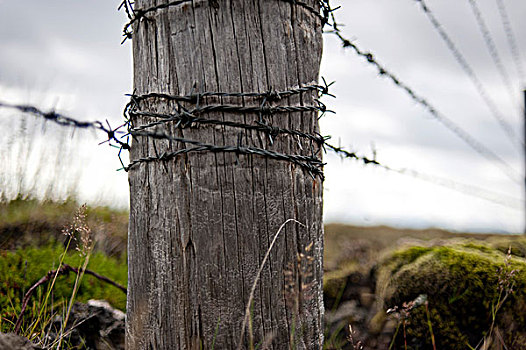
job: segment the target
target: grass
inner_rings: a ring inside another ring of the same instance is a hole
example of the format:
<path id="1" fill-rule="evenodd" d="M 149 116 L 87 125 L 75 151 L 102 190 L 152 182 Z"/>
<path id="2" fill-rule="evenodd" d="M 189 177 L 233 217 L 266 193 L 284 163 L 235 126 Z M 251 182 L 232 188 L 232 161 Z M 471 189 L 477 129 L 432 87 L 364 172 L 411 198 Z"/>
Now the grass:
<path id="1" fill-rule="evenodd" d="M 377 288 L 376 295 L 383 293 L 384 300 L 392 300 L 393 304 L 411 300 L 424 291 L 429 296 L 425 308 L 415 308 L 405 322 L 399 324 L 399 331 L 391 343 L 392 349 L 411 347 L 410 339 L 423 336 L 429 349 L 444 348 L 446 325 L 451 322 L 451 314 L 442 314 L 443 307 L 459 309 L 465 317 L 455 334 L 468 342 L 464 346 L 479 350 L 501 337 L 506 344 L 511 344 L 505 330 L 510 321 L 510 305 L 518 302 L 514 293 L 518 285 L 504 283 L 516 268 L 516 262 L 526 256 L 526 238 L 519 236 L 450 233 L 442 230 L 401 230 L 384 227 L 356 227 L 341 225 L 326 225 L 325 230 L 325 286 L 332 286 L 333 302 L 329 309 L 335 310 L 341 302 L 342 294 L 350 280 L 348 276 L 354 273 L 367 274 L 374 270 L 379 278 L 378 261 L 390 270 L 390 280 L 398 283 L 394 290 Z M 75 248 L 73 237 L 80 240 L 78 226 L 73 235 L 65 236 L 61 230 L 70 225 L 79 205 L 72 200 L 56 202 L 18 198 L 0 204 L 0 332 L 12 331 L 21 307 L 22 298 L 29 287 L 51 270 L 64 264 L 89 269 L 125 285 L 127 280 L 126 253 L 127 212 L 103 207 L 86 208 L 86 223 L 91 229 L 90 235 L 96 241 L 89 253 L 81 254 Z M 75 301 L 85 302 L 90 299 L 103 299 L 119 309 L 125 310 L 126 298 L 121 291 L 91 276 L 72 274 L 53 277 L 54 282 L 39 286 L 30 301 L 22 323 L 22 333 L 34 340 L 42 337 L 53 316 L 60 315 L 65 319 Z M 452 266 L 452 273 L 464 277 L 459 281 L 448 285 L 447 301 L 428 291 L 411 290 L 410 281 L 421 279 L 410 274 L 412 266 L 425 266 L 431 279 L 439 271 L 446 270 L 432 264 L 431 256 Z M 326 334 L 325 349 L 353 349 L 362 346 L 362 339 L 349 337 L 347 326 L 342 326 L 334 333 Z M 482 304 L 471 303 L 470 310 L 457 307 L 478 297 Z M 469 284 L 484 286 L 480 299 Z M 476 323 L 479 336 L 462 328 Z M 214 342 L 221 328 L 219 319 L 214 334 Z M 67 343 L 57 343 L 54 347 L 69 348 Z M 476 260 L 482 255 L 487 262 Z M 382 323 L 386 317 L 376 316 Z M 429 265 L 420 265 L 427 260 L 431 261 Z M 448 244 L 456 247 L 452 252 Z M 64 326 L 62 333 L 68 333 Z M 503 259 L 509 255 L 508 262 Z"/>
<path id="2" fill-rule="evenodd" d="M 11 250 L 0 249 L 0 332 L 16 332 L 41 345 L 53 349 L 68 348 L 68 343 L 63 343 L 69 331 L 66 327 L 74 302 L 86 302 L 90 299 L 103 299 L 123 311 L 126 304 L 126 296 L 121 290 L 85 273 L 88 268 L 125 286 L 127 279 L 126 255 L 122 252 L 111 257 L 101 249 L 96 249 L 92 230 L 87 218 L 88 211 L 92 214 L 91 223 L 96 222 L 102 233 L 104 220 L 103 214 L 107 213 L 106 208 L 89 210 L 83 205 L 75 215 L 71 215 L 74 207 L 70 202 L 58 203 L 45 202 L 39 206 L 40 210 L 35 213 L 28 213 L 28 209 L 36 205 L 35 201 L 19 199 L 3 205 L 1 230 L 7 231 L 37 217 L 42 218 L 52 227 L 58 226 L 66 215 L 70 214 L 70 225 L 61 231 L 61 237 L 56 233 L 49 235 L 46 243 L 40 246 L 41 241 L 33 238 L 45 236 L 47 232 L 27 231 L 21 236 L 26 239 L 21 242 L 13 242 Z M 22 310 L 22 301 L 28 289 L 45 275 L 49 275 L 49 282 L 39 286 L 27 305 L 19 326 L 15 324 Z M 55 316 L 61 316 L 63 320 L 55 343 L 48 344 L 46 337 Z M 74 267 L 79 273 L 59 274 L 58 270 L 67 264 Z M 52 269 L 58 272 L 49 274 Z M 94 222 L 93 216 L 98 217 Z"/>

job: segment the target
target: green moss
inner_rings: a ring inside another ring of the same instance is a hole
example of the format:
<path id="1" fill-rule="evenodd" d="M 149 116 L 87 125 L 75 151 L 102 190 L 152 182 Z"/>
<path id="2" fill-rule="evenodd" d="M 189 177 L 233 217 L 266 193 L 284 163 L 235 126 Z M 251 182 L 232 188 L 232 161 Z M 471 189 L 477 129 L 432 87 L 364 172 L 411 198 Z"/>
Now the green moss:
<path id="1" fill-rule="evenodd" d="M 511 246 L 511 254 L 518 257 L 526 257 L 526 236 L 519 236 L 513 239 L 507 238 L 495 238 L 490 241 L 492 247 L 506 254 L 508 250 Z"/>
<path id="2" fill-rule="evenodd" d="M 429 252 L 432 248 L 417 246 L 413 246 L 408 248 L 396 251 L 386 259 L 383 263 L 390 266 L 393 273 L 397 271 L 403 266 L 411 263 L 417 259 L 421 256 Z"/>
<path id="3" fill-rule="evenodd" d="M 357 263 L 353 261 L 348 261 L 340 264 L 336 270 L 331 271 L 324 274 L 323 279 L 324 292 L 325 296 L 334 299 L 338 299 L 339 295 L 343 290 L 347 283 L 347 277 L 353 272 L 357 271 L 358 267 Z"/>
<path id="4" fill-rule="evenodd" d="M 7 331 L 12 330 L 12 324 L 20 312 L 22 299 L 29 288 L 49 271 L 57 268 L 61 255 L 64 250 L 63 246 L 58 244 L 49 244 L 43 247 L 29 247 L 12 251 L 0 251 L 0 306 L 2 322 L 0 324 L 0 331 Z M 75 300 L 85 302 L 90 299 L 104 299 L 117 308 L 124 310 L 126 303 L 126 295 L 120 290 L 89 275 L 84 276 Z M 127 278 L 127 267 L 125 258 L 118 259 L 108 257 L 99 252 L 95 252 L 91 255 L 88 268 L 121 284 L 126 286 Z M 53 299 L 51 304 L 57 306 L 70 298 L 76 277 L 74 273 L 59 276 L 53 289 Z M 30 320 L 43 306 L 41 302 L 49 285 L 45 285 L 38 288 L 28 306 L 27 316 Z M 78 268 L 83 259 L 76 251 L 70 251 L 67 255 L 64 262 Z"/>
<path id="5" fill-rule="evenodd" d="M 492 318 L 492 310 L 496 307 L 499 294 L 498 286 L 499 282 L 498 269 L 504 266 L 505 256 L 500 250 L 494 249 L 488 244 L 480 242 L 461 242 L 452 245 L 428 247 L 412 247 L 393 253 L 380 263 L 377 289 L 387 308 L 413 300 L 420 294 L 427 294 L 429 302 L 429 312 L 437 345 L 441 349 L 466 349 L 468 344 L 474 347 L 489 329 Z M 518 270 L 515 279 L 515 292 L 511 294 L 497 315 L 497 324 L 504 337 L 517 344 L 526 340 L 525 306 L 526 268 L 526 260 L 515 256 L 511 261 L 511 267 Z M 413 309 L 407 328 L 408 345 L 410 349 L 432 349 L 425 307 Z M 402 346 L 404 339 L 399 335 L 397 341 L 398 346 Z"/>

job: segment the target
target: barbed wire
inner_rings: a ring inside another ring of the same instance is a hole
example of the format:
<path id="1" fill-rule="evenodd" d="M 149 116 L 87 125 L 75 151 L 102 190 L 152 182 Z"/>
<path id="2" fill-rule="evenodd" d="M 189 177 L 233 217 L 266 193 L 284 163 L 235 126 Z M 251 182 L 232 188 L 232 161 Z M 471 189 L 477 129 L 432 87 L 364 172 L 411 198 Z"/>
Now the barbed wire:
<path id="1" fill-rule="evenodd" d="M 522 208 L 523 201 L 515 198 L 470 185 L 405 168 L 399 169 L 380 163 L 377 159 L 359 155 L 355 152 L 328 143 L 330 136 L 312 135 L 298 131 L 273 127 L 269 125 L 237 125 L 241 123 L 225 121 L 216 121 L 211 119 L 199 121 L 203 123 L 218 124 L 253 130 L 263 131 L 276 136 L 283 133 L 306 138 L 316 143 L 326 152 L 328 150 L 341 157 L 358 161 L 364 164 L 379 167 L 389 171 L 409 176 L 471 196 L 485 200 L 518 210 Z M 318 176 L 324 180 L 323 168 L 325 164 L 314 154 L 310 156 L 300 155 L 289 155 L 278 152 L 266 150 L 261 148 L 243 146 L 238 140 L 238 145 L 232 146 L 219 146 L 177 137 L 160 132 L 152 132 L 139 128 L 131 128 L 128 134 L 120 135 L 120 139 L 129 135 L 137 137 L 147 137 L 193 145 L 196 147 L 185 148 L 174 151 L 166 151 L 160 154 L 144 157 L 131 161 L 126 167 L 123 163 L 123 168 L 127 171 L 141 163 L 160 161 L 167 161 L 181 155 L 196 152 L 231 153 L 249 155 L 257 155 L 273 159 L 291 162 L 307 170 L 312 177 Z M 38 116 L 62 126 L 78 128 L 89 128 L 105 132 L 109 140 L 121 145 L 121 149 L 130 150 L 128 143 L 117 138 L 118 131 L 123 125 L 116 129 L 105 127 L 101 121 L 88 122 L 80 121 L 53 111 L 45 112 L 36 107 L 27 105 L 16 105 L 0 102 L 0 107 L 16 109 L 21 112 Z"/>
<path id="2" fill-rule="evenodd" d="M 194 152 L 233 152 L 237 154 L 247 154 L 258 155 L 279 160 L 285 160 L 303 167 L 313 176 L 323 177 L 322 169 L 323 163 L 316 157 L 316 153 L 311 146 L 311 156 L 289 155 L 267 150 L 262 148 L 242 146 L 238 140 L 238 145 L 214 145 L 185 138 L 180 138 L 161 132 L 147 130 L 169 123 L 175 128 L 183 129 L 191 127 L 197 124 L 208 125 L 216 125 L 266 133 L 272 145 L 278 136 L 284 134 L 297 137 L 298 147 L 303 150 L 299 138 L 316 143 L 320 150 L 326 139 L 318 133 L 311 134 L 298 130 L 282 128 L 271 125 L 263 119 L 263 115 L 274 114 L 288 114 L 300 112 L 321 113 L 318 118 L 328 111 L 326 107 L 319 99 L 323 96 L 334 96 L 329 92 L 329 88 L 333 83 L 327 83 L 322 77 L 323 85 L 311 83 L 278 91 L 271 89 L 265 92 L 212 92 L 208 91 L 186 95 L 174 95 L 156 92 L 142 95 L 132 94 L 124 112 L 125 118 L 129 121 L 136 120 L 136 116 L 155 120 L 139 126 L 129 125 L 129 133 L 132 137 L 145 136 L 157 139 L 165 139 L 197 146 L 144 157 L 131 162 L 124 170 L 128 171 L 138 164 L 147 162 L 171 159 L 179 155 Z M 222 112 L 259 115 L 259 120 L 255 120 L 253 124 L 200 117 L 201 114 L 206 114 L 212 112 Z M 296 105 L 290 106 L 279 105 L 275 106 L 269 105 L 291 95 L 300 95 L 306 93 L 314 94 L 313 99 L 317 104 L 309 106 Z M 162 113 L 139 109 L 141 102 L 146 100 L 160 102 L 176 102 L 169 113 Z M 210 97 L 220 98 L 225 97 L 242 99 L 239 104 L 206 104 Z M 256 105 L 246 107 L 247 99 L 252 99 Z M 188 104 L 196 105 L 191 108 Z"/>
<path id="3" fill-rule="evenodd" d="M 464 72 L 471 80 L 480 96 L 488 107 L 492 115 L 497 121 L 501 128 L 511 140 L 509 141 L 514 141 L 519 148 L 519 152 L 523 152 L 524 144 L 515 132 L 514 128 L 509 124 L 490 96 L 482 83 L 471 66 L 454 43 L 434 14 L 424 0 L 416 0 L 421 6 L 422 10 L 446 45 Z"/>
<path id="4" fill-rule="evenodd" d="M 474 197 L 488 201 L 513 209 L 523 212 L 526 205 L 524 201 L 514 197 L 488 190 L 484 188 L 468 184 L 463 183 L 434 175 L 422 173 L 413 169 L 404 168 L 396 169 L 391 168 L 390 170 L 395 172 L 415 178 L 443 187 Z"/>
<path id="5" fill-rule="evenodd" d="M 507 39 L 517 71 L 523 83 L 526 83 L 526 77 L 524 69 L 522 63 L 520 53 L 514 33 L 512 29 L 511 23 L 503 0 L 496 0 L 501 19 L 506 35 Z"/>
<path id="6" fill-rule="evenodd" d="M 123 29 L 123 39 L 122 43 L 133 37 L 133 30 L 132 28 L 134 24 L 146 20 L 150 20 L 147 16 L 148 14 L 173 7 L 177 7 L 186 3 L 195 3 L 196 0 L 178 0 L 156 5 L 145 9 L 135 9 L 133 2 L 127 0 L 123 0 L 119 6 L 118 10 L 124 9 L 127 15 L 129 20 L 125 25 Z M 319 9 L 316 8 L 300 0 L 279 0 L 304 9 L 319 19 L 321 22 L 322 27 L 328 23 L 330 11 L 333 11 L 328 4 L 329 0 L 318 0 Z M 209 0 L 212 4 L 212 6 L 219 7 L 218 3 L 210 0 Z"/>
<path id="7" fill-rule="evenodd" d="M 517 106 L 516 94 L 514 91 L 513 85 L 506 69 L 499 55 L 497 47 L 489 29 L 479 8 L 475 0 L 467 0 L 470 4 L 487 48 L 498 71 L 501 77 L 506 88 L 512 104 L 513 106 Z"/>
<path id="8" fill-rule="evenodd" d="M 117 11 L 120 11 L 122 9 L 124 10 L 129 20 L 133 19 L 134 13 L 133 14 L 134 1 L 127 0 L 123 0 L 119 5 L 117 9 Z"/>
<path id="9" fill-rule="evenodd" d="M 325 147 L 329 149 L 342 158 L 354 159 L 366 165 L 372 165 L 385 170 L 414 178 L 455 191 L 473 197 L 481 199 L 513 209 L 523 211 L 526 203 L 522 200 L 506 195 L 492 191 L 476 186 L 463 183 L 453 180 L 425 173 L 409 168 L 397 168 L 380 163 L 376 158 L 376 151 L 373 158 L 358 155 L 354 152 L 346 150 L 339 146 L 337 147 L 325 142 Z"/>
<path id="10" fill-rule="evenodd" d="M 132 97 L 137 102 L 153 98 L 158 98 L 172 101 L 196 103 L 203 98 L 210 97 L 240 97 L 259 98 L 266 102 L 274 102 L 286 97 L 304 92 L 317 91 L 321 97 L 321 95 L 336 97 L 328 92 L 329 88 L 334 83 L 327 83 L 322 76 L 323 85 L 312 83 L 310 83 L 300 87 L 295 87 L 281 91 L 270 89 L 265 92 L 211 92 L 193 93 L 189 95 L 172 95 L 164 93 L 152 92 L 141 95 L 132 94 L 127 96 Z"/>
<path id="11" fill-rule="evenodd" d="M 203 143 L 199 141 L 177 137 L 164 133 L 144 131 L 130 131 L 131 136 L 140 136 L 177 142 L 194 145 L 197 147 L 185 148 L 170 152 L 166 151 L 157 156 L 150 156 L 144 157 L 131 161 L 125 170 L 128 171 L 136 165 L 144 162 L 161 161 L 169 160 L 179 155 L 189 153 L 206 151 L 214 153 L 220 152 L 225 153 L 233 152 L 231 153 L 250 155 L 259 155 L 268 158 L 286 161 L 300 166 L 306 169 L 312 177 L 319 176 L 322 180 L 324 179 L 323 170 L 324 163 L 319 159 L 313 156 L 308 156 L 293 154 L 286 154 L 256 147 L 247 147 L 240 144 L 235 146 L 231 145 L 220 146 L 211 144 Z"/>
<path id="12" fill-rule="evenodd" d="M 325 85 L 310 84 L 281 91 L 270 90 L 266 92 L 206 92 L 181 96 L 154 92 L 142 95 L 130 94 L 130 101 L 125 108 L 126 123 L 115 128 L 98 121 L 79 121 L 54 111 L 45 112 L 31 105 L 19 105 L 0 102 L 0 108 L 10 108 L 48 120 L 63 126 L 94 129 L 104 132 L 108 138 L 105 142 L 115 143 L 120 146 L 121 151 L 130 149 L 128 142 L 121 141 L 125 137 L 146 137 L 152 139 L 165 140 L 183 144 L 184 148 L 173 151 L 166 150 L 160 154 L 142 157 L 131 161 L 127 166 L 122 166 L 127 171 L 141 163 L 170 160 L 180 155 L 196 152 L 230 153 L 261 156 L 267 158 L 286 161 L 306 169 L 312 177 L 318 176 L 324 180 L 323 168 L 324 164 L 318 156 L 323 151 L 330 151 L 344 158 L 353 159 L 367 165 L 377 166 L 390 171 L 414 177 L 503 205 L 517 209 L 520 200 L 472 186 L 409 169 L 396 169 L 383 164 L 376 160 L 376 155 L 372 159 L 327 143 L 328 137 L 324 137 L 317 133 L 311 134 L 298 130 L 282 128 L 270 125 L 263 121 L 261 116 L 265 114 L 307 112 L 311 113 L 328 112 L 324 104 L 318 100 L 323 95 L 334 96 L 328 92 L 329 85 L 324 81 Z M 176 136 L 158 131 L 149 131 L 148 129 L 169 122 L 175 122 L 175 128 L 186 128 L 196 124 L 219 125 L 263 132 L 271 138 L 284 134 L 306 139 L 319 145 L 317 151 L 311 148 L 311 155 L 286 154 L 262 148 L 242 145 L 240 136 L 237 145 L 216 145 Z M 329 16 L 333 19 L 333 32 L 342 42 L 344 47 L 352 47 L 354 51 L 376 67 L 381 75 L 389 77 L 395 84 L 403 89 L 417 102 L 425 107 L 435 118 L 460 137 L 479 153 L 487 158 L 497 162 L 505 169 L 511 173 L 513 168 L 458 126 L 440 113 L 425 100 L 376 61 L 371 53 L 361 51 L 356 45 L 342 36 L 334 16 L 334 9 L 329 6 L 328 1 L 321 1 L 320 6 L 324 24 L 328 23 Z M 198 117 L 209 112 L 248 113 L 260 114 L 260 119 L 251 124 Z M 139 110 L 139 103 L 149 99 L 162 99 L 176 102 L 177 112 L 170 114 Z M 269 106 L 268 104 L 292 95 L 317 92 L 317 98 L 312 99 L 318 104 L 309 106 Z M 126 0 L 121 4 L 131 22 L 141 20 L 148 13 L 189 1 L 176 1 L 141 11 L 133 10 L 133 2 Z M 203 99 L 212 97 L 220 98 L 225 97 L 252 98 L 262 100 L 261 104 L 254 106 L 231 104 L 216 104 L 202 105 Z M 135 127 L 131 126 L 131 119 L 138 116 L 161 119 L 147 124 Z M 310 11 L 318 11 L 309 5 L 293 0 L 280 0 L 303 7 Z M 196 104 L 196 108 L 186 108 L 182 103 Z M 128 126 L 128 132 L 120 131 L 124 126 Z"/>
<path id="13" fill-rule="evenodd" d="M 128 150 L 130 146 L 123 142 L 119 138 L 119 134 L 124 134 L 126 132 L 119 130 L 128 124 L 125 123 L 115 128 L 111 127 L 108 121 L 106 121 L 106 127 L 102 121 L 80 121 L 57 112 L 53 110 L 46 112 L 36 107 L 31 105 L 13 104 L 0 101 L 0 108 L 4 108 L 15 109 L 23 113 L 30 114 L 37 117 L 42 117 L 45 121 L 49 121 L 59 125 L 83 129 L 93 129 L 102 131 L 107 135 L 107 140 L 100 143 L 110 142 L 114 142 Z"/>
<path id="14" fill-rule="evenodd" d="M 273 137 L 277 137 L 281 134 L 286 134 L 303 138 L 316 142 L 318 145 L 322 145 L 325 139 L 324 137 L 319 134 L 310 134 L 292 129 L 288 129 L 272 126 L 260 121 L 256 121 L 256 125 L 222 120 L 201 118 L 187 112 L 183 112 L 178 114 L 166 114 L 150 112 L 134 111 L 129 113 L 132 115 L 157 118 L 164 118 L 158 121 L 139 126 L 140 127 L 131 128 L 131 131 L 140 131 L 170 122 L 175 121 L 175 128 L 185 128 L 190 127 L 195 124 L 202 124 L 221 125 L 223 126 L 265 132 L 269 136 L 271 144 L 273 143 Z"/>
<path id="15" fill-rule="evenodd" d="M 433 118 L 439 122 L 467 144 L 477 153 L 492 162 L 496 164 L 505 175 L 515 182 L 522 185 L 523 183 L 521 176 L 515 169 L 494 152 L 457 124 L 452 120 L 441 113 L 426 99 L 418 94 L 408 85 L 401 80 L 384 66 L 377 61 L 372 53 L 364 51 L 351 41 L 343 36 L 338 23 L 333 12 L 331 12 L 332 23 L 331 25 L 333 29 L 327 32 L 335 35 L 341 41 L 343 48 L 350 48 L 358 55 L 366 59 L 368 63 L 374 66 L 380 75 L 389 78 L 395 85 L 403 90 L 410 96 L 413 101 L 422 106 L 428 111 Z"/>

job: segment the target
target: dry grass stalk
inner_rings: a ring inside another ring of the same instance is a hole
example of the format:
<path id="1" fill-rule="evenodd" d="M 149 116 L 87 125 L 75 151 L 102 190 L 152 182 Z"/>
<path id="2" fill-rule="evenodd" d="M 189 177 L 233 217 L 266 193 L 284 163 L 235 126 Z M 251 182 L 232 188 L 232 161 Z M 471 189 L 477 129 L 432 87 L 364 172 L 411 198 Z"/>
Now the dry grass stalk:
<path id="1" fill-rule="evenodd" d="M 261 273 L 267 261 L 271 251 L 275 244 L 281 232 L 288 222 L 294 222 L 300 225 L 305 226 L 298 221 L 294 219 L 288 219 L 280 226 L 271 243 L 258 270 L 250 292 L 249 297 L 245 311 L 245 315 L 243 321 L 237 349 L 241 350 L 246 327 L 250 317 L 250 311 L 253 300 L 256 287 L 261 275 Z M 252 348 L 254 343 L 251 343 Z"/>
<path id="2" fill-rule="evenodd" d="M 351 325 L 349 323 L 348 328 L 348 334 L 347 339 L 353 348 L 353 350 L 363 350 L 364 348 L 363 342 L 361 340 L 357 340 L 357 342 L 354 338 L 355 331 L 353 330 Z"/>

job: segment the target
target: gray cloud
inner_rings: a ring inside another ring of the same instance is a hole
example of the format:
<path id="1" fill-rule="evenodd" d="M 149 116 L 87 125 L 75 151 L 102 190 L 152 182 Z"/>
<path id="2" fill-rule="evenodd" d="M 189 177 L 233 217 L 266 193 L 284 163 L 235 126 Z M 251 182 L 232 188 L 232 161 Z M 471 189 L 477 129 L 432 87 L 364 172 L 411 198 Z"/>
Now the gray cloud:
<path id="1" fill-rule="evenodd" d="M 50 0 L 0 1 L 0 94 L 8 91 L 22 102 L 33 102 L 50 109 L 58 96 L 60 109 L 80 119 L 107 119 L 117 124 L 126 99 L 124 94 L 131 91 L 131 44 L 120 45 L 122 27 L 127 18 L 116 11 L 118 1 L 97 0 L 85 1 Z M 328 106 L 339 113 L 335 116 L 329 115 L 322 120 L 322 131 L 361 151 L 370 155 L 371 142 L 377 146 L 379 159 L 394 166 L 405 166 L 520 196 L 524 190 L 510 182 L 486 160 L 478 155 L 414 103 L 406 94 L 376 72 L 369 64 L 349 51 L 344 51 L 332 35 L 324 34 L 325 49 L 321 73 L 329 80 L 338 80 L 333 92 L 339 97 L 335 100 L 326 99 Z M 335 13 L 344 26 L 344 34 L 364 49 L 374 52 L 377 59 L 449 117 L 498 154 L 522 171 L 523 157 L 506 138 L 473 87 L 424 15 L 415 0 L 340 1 L 342 8 Z M 440 225 L 457 229 L 491 229 L 521 230 L 524 220 L 522 214 L 413 180 L 347 163 L 341 163 L 331 156 L 326 156 L 331 162 L 327 168 L 326 217 L 331 220 L 341 220 L 366 224 L 385 223 L 411 225 Z M 467 0 L 428 0 L 429 5 L 454 40 L 510 123 L 522 135 L 522 124 L 516 105 L 512 105 L 482 39 Z M 525 88 L 514 67 L 495 3 L 491 0 L 478 2 L 517 90 L 517 105 L 521 100 L 520 89 Z M 526 56 L 525 23 L 526 1 L 505 1 L 522 54 Z M 105 160 L 96 166 L 112 168 L 105 174 L 107 183 L 122 183 L 123 177 L 114 173 L 117 162 L 101 149 L 85 148 Z M 125 186 L 118 185 L 114 197 L 125 198 Z M 345 181 L 350 175 L 355 179 L 354 185 Z"/>

